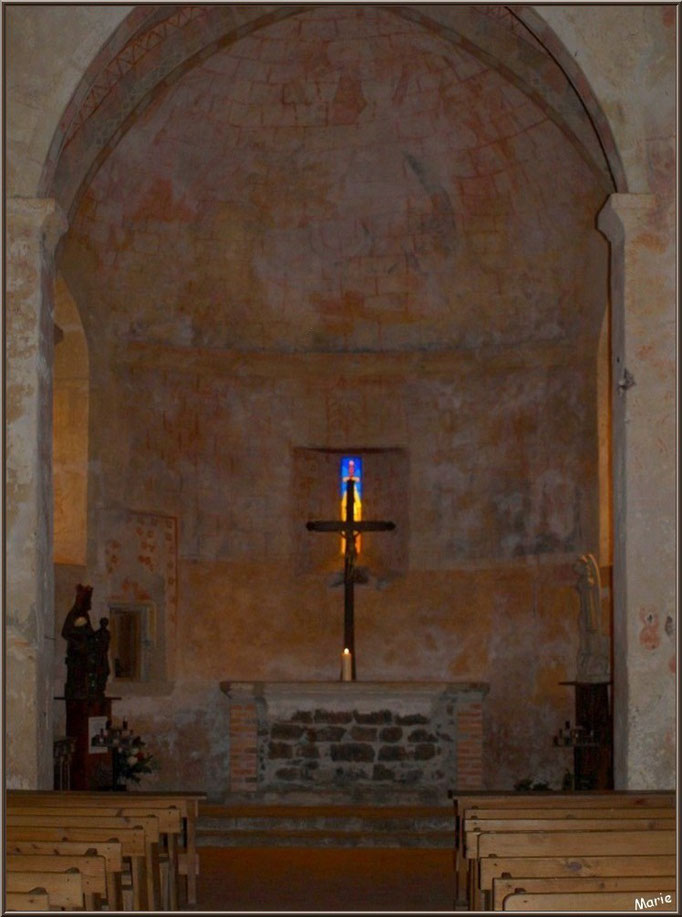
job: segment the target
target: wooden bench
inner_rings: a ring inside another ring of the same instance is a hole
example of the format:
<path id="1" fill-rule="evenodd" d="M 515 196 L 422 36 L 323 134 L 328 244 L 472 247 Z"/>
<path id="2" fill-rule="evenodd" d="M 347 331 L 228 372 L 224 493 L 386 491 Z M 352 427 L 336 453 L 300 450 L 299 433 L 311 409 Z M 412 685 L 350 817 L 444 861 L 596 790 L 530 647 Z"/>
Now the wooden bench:
<path id="1" fill-rule="evenodd" d="M 8 857 L 14 855 L 64 857 L 87 857 L 95 856 L 103 860 L 105 872 L 105 896 L 109 911 L 121 910 L 123 906 L 121 890 L 122 862 L 121 844 L 113 841 L 92 843 L 73 841 L 33 841 L 20 841 L 6 842 L 6 853 Z"/>
<path id="2" fill-rule="evenodd" d="M 527 807 L 510 809 L 500 808 L 484 808 L 476 807 L 464 809 L 463 820 L 468 818 L 487 819 L 513 819 L 522 818 L 567 819 L 622 818 L 637 819 L 676 818 L 676 810 L 674 806 L 658 807 L 571 807 L 566 804 L 560 807 L 544 808 L 537 808 Z"/>
<path id="3" fill-rule="evenodd" d="M 675 875 L 657 877 L 645 876 L 626 877 L 622 876 L 612 877 L 569 877 L 561 876 L 541 877 L 497 878 L 493 879 L 492 908 L 497 911 L 502 910 L 504 901 L 510 894 L 527 893 L 531 894 L 546 893 L 574 894 L 578 893 L 608 891 L 622 891 L 642 893 L 649 892 L 653 893 L 675 891 L 676 887 Z"/>
<path id="4" fill-rule="evenodd" d="M 164 841 L 166 851 L 162 854 L 151 849 L 148 875 L 151 879 L 149 892 L 153 897 L 154 902 L 165 909 L 177 909 L 178 899 L 178 844 L 183 828 L 179 806 L 159 803 L 152 805 L 119 805 L 117 800 L 96 800 L 93 804 L 81 799 L 74 800 L 57 797 L 25 798 L 8 798 L 7 813 L 14 815 L 57 816 L 67 814 L 71 817 L 95 818 L 102 825 L 104 817 L 125 817 L 139 820 L 140 817 L 156 819 L 159 842 Z M 167 880 L 162 882 L 161 865 L 167 866 Z"/>
<path id="5" fill-rule="evenodd" d="M 476 791 L 459 794 L 451 793 L 455 815 L 454 857 L 455 861 L 455 904 L 461 905 L 467 902 L 471 893 L 470 865 L 464 855 L 463 825 L 465 813 L 473 815 L 475 810 L 492 810 L 499 812 L 509 811 L 511 817 L 516 817 L 521 809 L 532 809 L 533 815 L 539 815 L 545 810 L 550 813 L 555 809 L 569 809 L 578 818 L 581 811 L 587 812 L 591 817 L 595 817 L 595 810 L 609 809 L 613 811 L 622 808 L 631 810 L 666 809 L 675 809 L 675 794 L 668 792 L 651 792 L 611 791 L 562 792 L 548 791 L 534 792 L 505 791 L 499 792 Z"/>
<path id="6" fill-rule="evenodd" d="M 42 888 L 47 892 L 50 907 L 55 907 L 70 910 L 85 910 L 85 903 L 82 876 L 76 868 L 65 872 L 56 872 L 42 871 L 38 873 L 31 871 L 21 871 L 7 870 L 5 877 L 5 887 L 7 892 L 30 892 L 36 887 Z"/>
<path id="7" fill-rule="evenodd" d="M 65 828 L 108 829 L 112 835 L 120 829 L 139 828 L 143 830 L 144 850 L 142 861 L 131 856 L 131 871 L 135 895 L 135 886 L 138 886 L 135 900 L 149 910 L 156 910 L 160 899 L 160 872 L 158 860 L 158 847 L 159 839 L 158 820 L 154 815 L 114 816 L 108 814 L 96 815 L 76 815 L 65 812 L 57 815 L 44 814 L 39 807 L 33 814 L 6 814 L 6 827 L 27 827 L 31 828 L 44 827 Z"/>
<path id="8" fill-rule="evenodd" d="M 78 841 L 83 843 L 88 847 L 96 847 L 101 842 L 116 842 L 120 844 L 122 858 L 129 863 L 132 891 L 132 910 L 146 910 L 147 897 L 146 890 L 145 864 L 147 851 L 145 833 L 143 827 L 120 827 L 113 829 L 102 827 L 76 826 L 14 825 L 6 824 L 5 836 L 7 846 L 23 841 L 50 842 Z"/>
<path id="9" fill-rule="evenodd" d="M 484 860 L 488 857 L 548 857 L 615 856 L 670 855 L 675 853 L 675 830 L 658 830 L 616 830 L 566 831 L 494 832 L 481 834 L 478 839 L 478 859 L 473 870 L 470 894 L 474 909 L 478 909 L 484 896 L 481 876 Z"/>
<path id="10" fill-rule="evenodd" d="M 90 911 L 99 910 L 102 902 L 107 899 L 106 870 L 106 865 L 103 857 L 92 855 L 75 856 L 71 855 L 40 854 L 14 854 L 8 853 L 5 860 L 5 867 L 8 872 L 30 872 L 34 873 L 55 872 L 65 872 L 75 868 L 81 875 L 85 909 Z"/>
<path id="11" fill-rule="evenodd" d="M 491 856 L 559 856 L 608 855 L 670 854 L 675 852 L 675 830 L 619 830 L 615 829 L 584 831 L 575 830 L 556 832 L 539 831 L 521 832 L 493 832 L 480 834 L 478 841 L 480 858 Z"/>
<path id="12" fill-rule="evenodd" d="M 16 801 L 34 800 L 43 803 L 49 799 L 51 805 L 58 799 L 65 799 L 72 805 L 86 801 L 88 806 L 110 807 L 112 803 L 151 812 L 160 808 L 178 808 L 182 824 L 182 832 L 179 838 L 179 849 L 172 851 L 175 841 L 172 835 L 167 835 L 169 860 L 176 860 L 176 887 L 181 876 L 184 880 L 183 887 L 185 902 L 194 906 L 197 902 L 197 878 L 199 870 L 199 860 L 196 842 L 196 825 L 199 803 L 206 799 L 206 794 L 198 791 L 163 791 L 159 792 L 133 791 L 126 794 L 124 801 L 105 791 L 56 791 L 10 790 L 7 798 Z M 177 899 L 177 889 L 170 893 Z M 175 906 L 175 900 L 171 900 L 170 907 Z"/>
<path id="13" fill-rule="evenodd" d="M 654 906 L 640 908 L 644 910 L 661 911 L 676 911 L 676 896 L 674 892 L 656 896 L 650 892 L 642 895 L 632 892 L 594 892 L 590 893 L 563 894 L 559 893 L 515 894 L 506 897 L 504 905 L 504 911 L 544 912 L 553 911 L 575 912 L 586 911 L 615 911 L 624 912 L 636 910 L 635 899 L 662 901 Z M 670 902 L 662 903 L 664 899 L 670 898 Z"/>
<path id="14" fill-rule="evenodd" d="M 480 860 L 480 889 L 483 897 L 488 898 L 493 891 L 496 879 L 501 878 L 516 880 L 539 878 L 584 878 L 599 877 L 610 878 L 619 877 L 624 878 L 645 876 L 654 878 L 675 875 L 676 859 L 675 855 L 644 855 L 607 856 L 529 857 L 488 857 Z"/>
<path id="15" fill-rule="evenodd" d="M 27 892 L 12 892 L 6 891 L 5 898 L 6 907 L 8 911 L 47 911 L 50 907 L 49 897 L 44 888 L 36 887 Z"/>
<path id="16" fill-rule="evenodd" d="M 675 818 L 647 819 L 609 818 L 580 819 L 568 818 L 564 819 L 550 818 L 541 819 L 535 818 L 502 819 L 464 818 L 463 839 L 464 856 L 468 859 L 479 859 L 479 838 L 492 833 L 497 835 L 507 832 L 518 833 L 541 832 L 602 831 L 653 831 L 660 830 L 675 831 L 676 823 Z"/>

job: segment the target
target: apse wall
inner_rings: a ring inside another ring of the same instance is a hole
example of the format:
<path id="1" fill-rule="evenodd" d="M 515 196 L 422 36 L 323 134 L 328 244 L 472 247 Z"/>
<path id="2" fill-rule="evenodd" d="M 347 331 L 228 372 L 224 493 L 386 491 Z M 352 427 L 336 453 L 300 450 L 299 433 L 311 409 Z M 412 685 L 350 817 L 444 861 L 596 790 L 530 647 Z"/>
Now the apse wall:
<path id="1" fill-rule="evenodd" d="M 90 350 L 90 399 L 87 579 L 93 583 L 95 617 L 112 602 L 153 604 L 162 663 L 148 686 L 117 685 L 118 705 L 155 744 L 162 769 L 148 784 L 198 786 L 220 796 L 226 782 L 227 704 L 217 685 L 223 679 L 336 679 L 342 629 L 339 546 L 315 547 L 316 564 L 301 563 L 302 544 L 329 537 L 307 532 L 302 522 L 328 509 L 337 479 L 300 486 L 300 450 L 401 451 L 404 477 L 389 501 L 380 461 L 367 485 L 365 511 L 378 507 L 400 522 L 369 565 L 368 582 L 355 590 L 359 679 L 489 681 L 485 741 L 486 783 L 501 788 L 528 777 L 558 784 L 570 763 L 551 744 L 552 733 L 572 714 L 570 693 L 558 683 L 575 677 L 579 605 L 573 564 L 580 553 L 599 551 L 597 348 L 607 295 L 607 249 L 593 222 L 607 193 L 601 180 L 545 112 L 494 69 L 380 8 L 317 10 L 271 26 L 208 59 L 155 99 L 101 167 L 80 204 L 64 246 L 59 268 L 80 311 Z M 70 570 L 64 569 L 59 594 L 67 600 Z"/>

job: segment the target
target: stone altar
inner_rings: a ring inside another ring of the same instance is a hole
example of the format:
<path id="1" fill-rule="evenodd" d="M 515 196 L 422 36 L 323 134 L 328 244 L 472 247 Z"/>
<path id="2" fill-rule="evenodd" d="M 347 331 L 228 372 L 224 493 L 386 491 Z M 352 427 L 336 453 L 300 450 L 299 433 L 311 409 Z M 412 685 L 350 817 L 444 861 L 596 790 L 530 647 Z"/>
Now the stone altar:
<path id="1" fill-rule="evenodd" d="M 229 793 L 262 799 L 298 796 L 325 799 L 383 800 L 388 803 L 409 800 L 428 802 L 445 798 L 448 790 L 476 790 L 482 787 L 483 701 L 489 685 L 469 682 L 322 682 L 314 681 L 258 682 L 222 681 L 219 686 L 230 702 L 230 742 Z"/>

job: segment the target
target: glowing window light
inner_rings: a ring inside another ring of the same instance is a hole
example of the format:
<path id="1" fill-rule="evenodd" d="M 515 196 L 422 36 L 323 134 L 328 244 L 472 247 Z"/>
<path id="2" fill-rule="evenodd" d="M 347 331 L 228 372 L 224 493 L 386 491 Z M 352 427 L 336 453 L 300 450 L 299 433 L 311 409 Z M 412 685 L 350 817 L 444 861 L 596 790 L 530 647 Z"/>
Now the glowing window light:
<path id="1" fill-rule="evenodd" d="M 351 477 L 354 481 L 354 520 L 359 521 L 362 517 L 362 457 L 357 456 L 343 456 L 341 460 L 340 471 L 341 515 L 343 521 L 346 517 L 346 484 Z M 341 536 L 341 553 L 345 555 L 346 543 L 346 538 Z M 359 555 L 361 547 L 361 536 L 356 537 L 356 550 Z"/>

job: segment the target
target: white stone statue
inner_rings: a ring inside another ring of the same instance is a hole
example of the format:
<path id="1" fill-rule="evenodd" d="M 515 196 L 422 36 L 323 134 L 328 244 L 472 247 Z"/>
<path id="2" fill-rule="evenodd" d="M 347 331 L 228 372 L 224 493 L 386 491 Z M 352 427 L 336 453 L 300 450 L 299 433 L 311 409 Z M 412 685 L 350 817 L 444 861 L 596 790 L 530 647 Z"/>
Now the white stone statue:
<path id="1" fill-rule="evenodd" d="M 610 680 L 610 635 L 602 631 L 601 583 L 599 569 L 596 559 L 592 554 L 583 554 L 573 567 L 578 576 L 576 587 L 580 596 L 579 639 L 576 680 L 580 682 L 602 682 Z"/>

